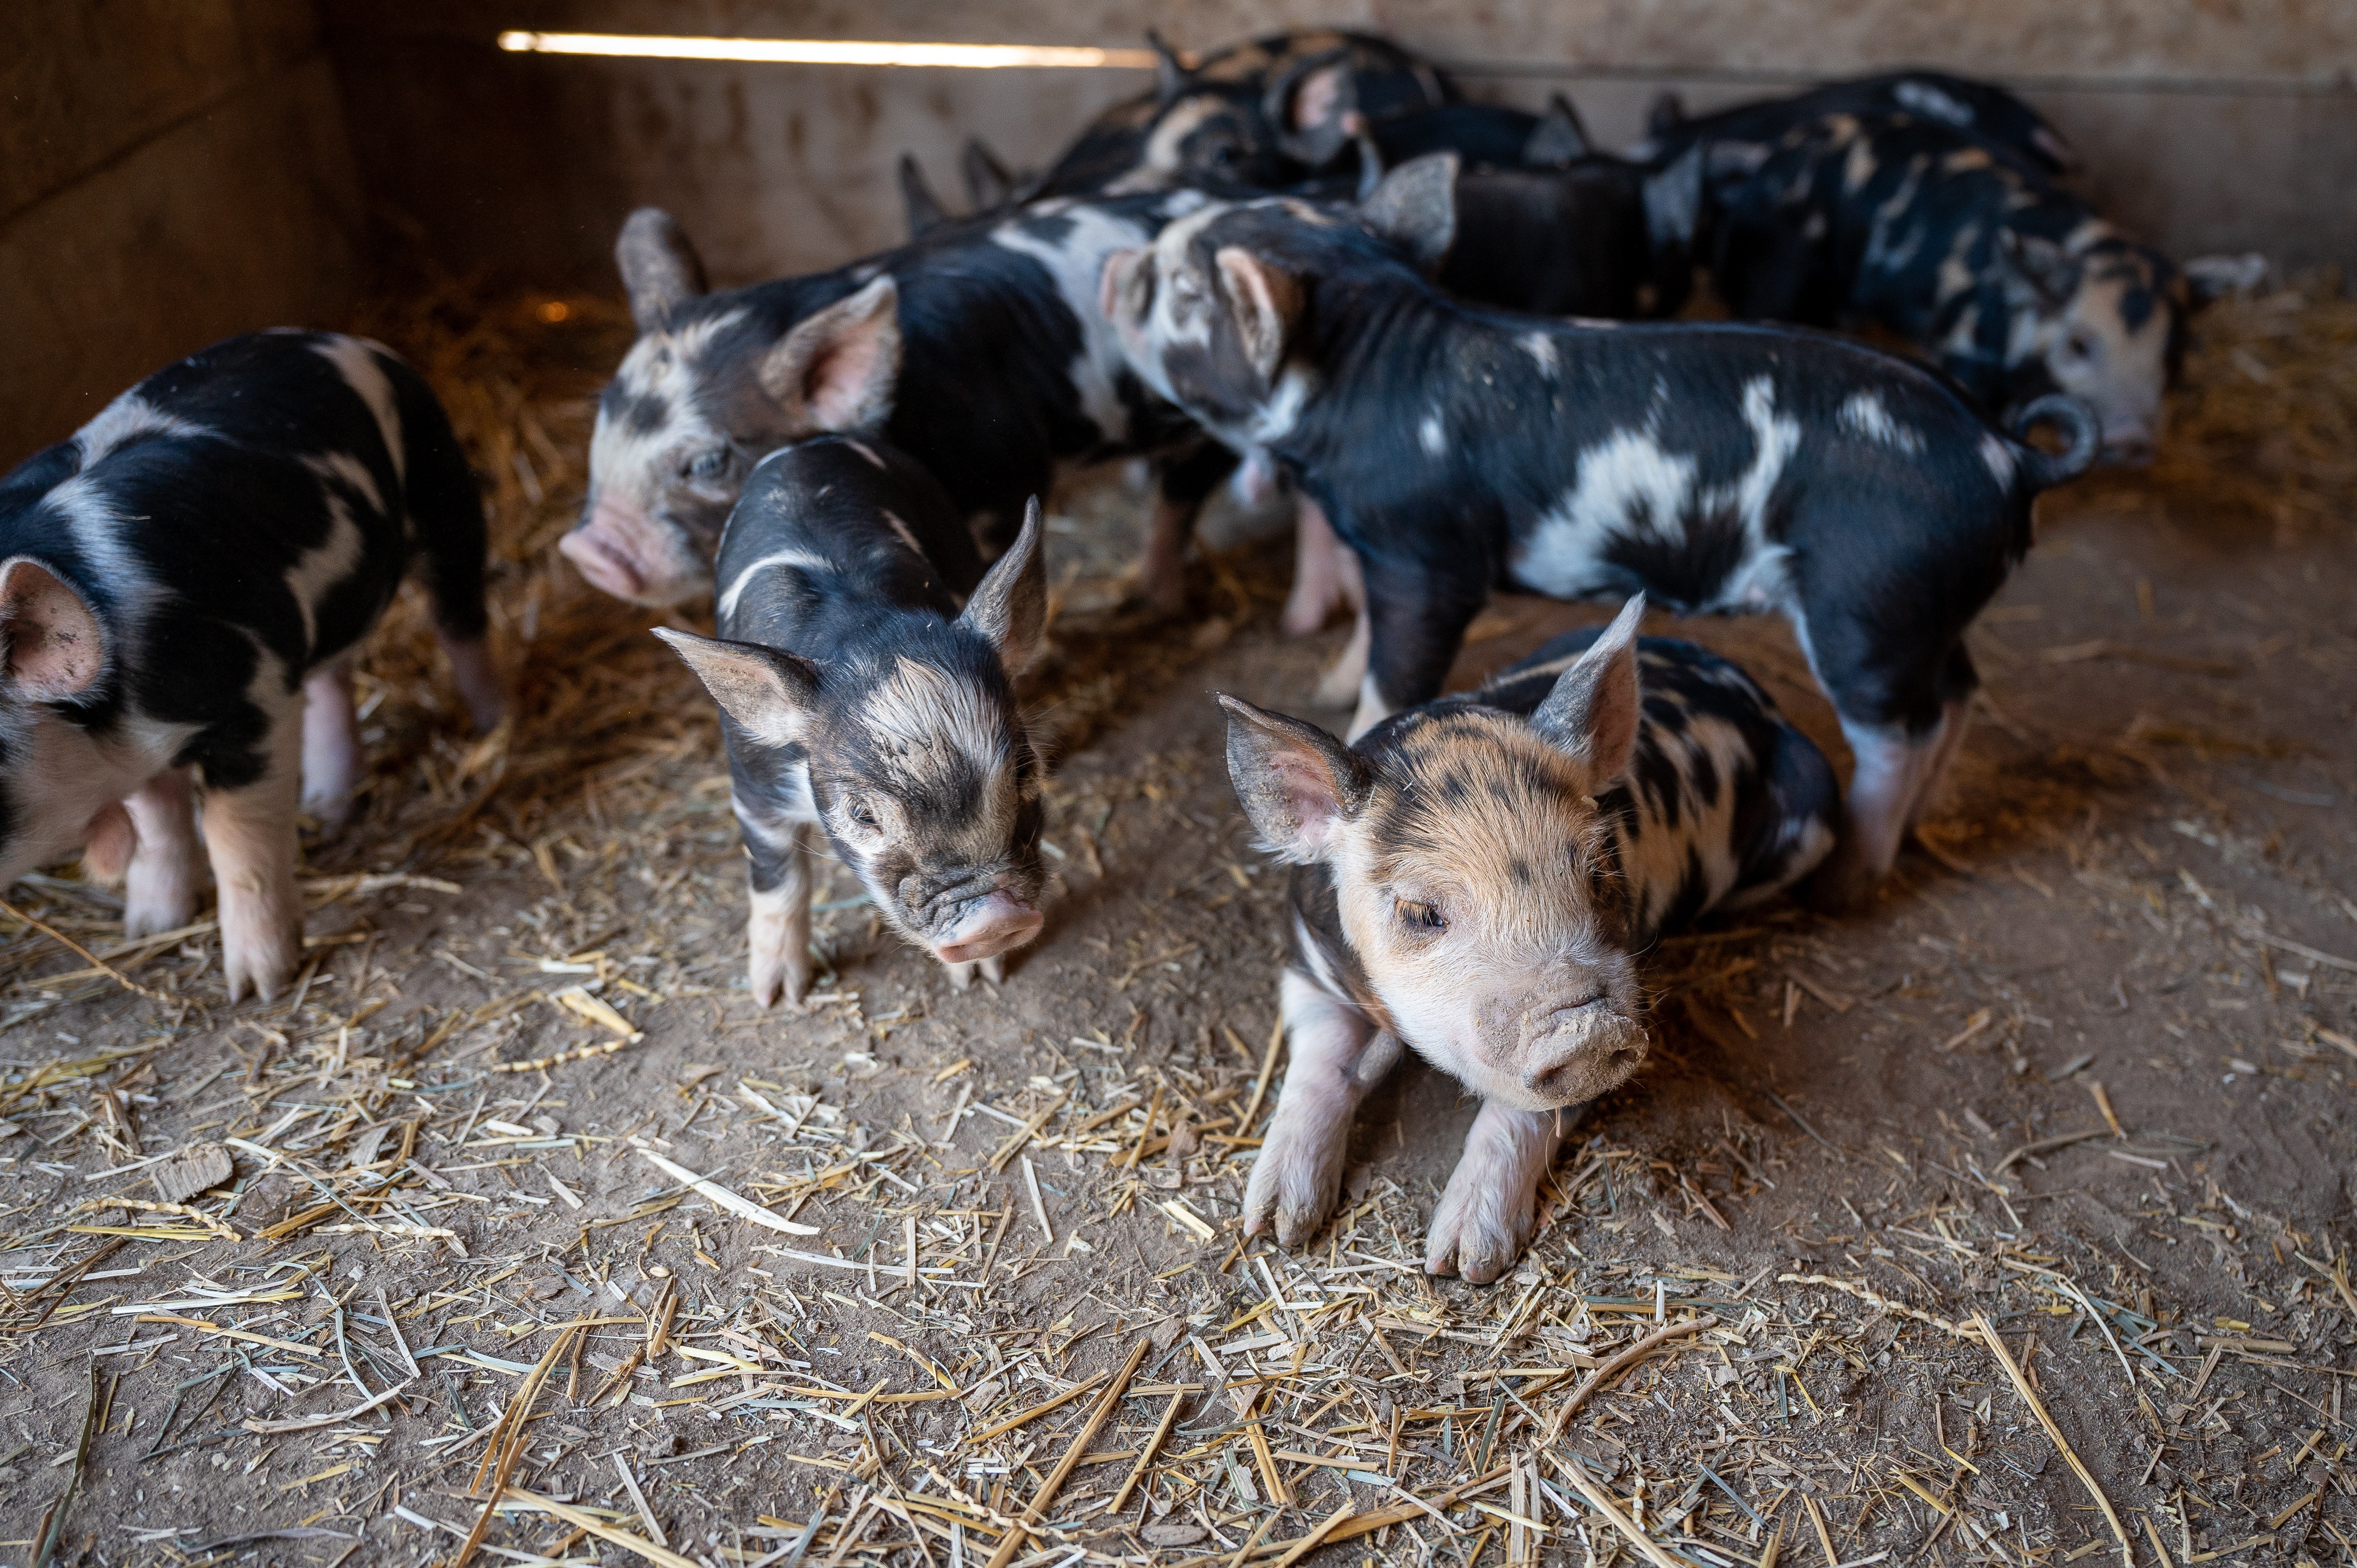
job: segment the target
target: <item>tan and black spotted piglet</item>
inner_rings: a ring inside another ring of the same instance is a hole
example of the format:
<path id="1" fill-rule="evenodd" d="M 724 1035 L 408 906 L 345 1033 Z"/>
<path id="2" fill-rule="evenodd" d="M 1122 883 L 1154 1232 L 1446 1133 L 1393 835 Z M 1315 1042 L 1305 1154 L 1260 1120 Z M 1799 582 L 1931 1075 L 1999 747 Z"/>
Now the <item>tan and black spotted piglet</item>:
<path id="1" fill-rule="evenodd" d="M 1635 960 L 1665 929 L 1774 896 L 1811 871 L 1833 845 L 1839 795 L 1826 759 L 1740 669 L 1687 642 L 1636 637 L 1641 597 L 1605 629 L 1567 633 L 1476 692 L 1428 703 L 1385 720 L 1349 747 L 1321 729 L 1227 696 L 1231 778 L 1265 849 L 1296 865 L 1281 1006 L 1292 1061 L 1244 1199 L 1247 1235 L 1271 1226 L 1287 1247 L 1308 1242 L 1334 1208 L 1355 1107 L 1409 1047 L 1484 1099 L 1431 1224 L 1426 1268 L 1486 1283 L 1512 1265 L 1533 1231 L 1537 1187 L 1577 1108 L 1624 1083 L 1647 1055 Z"/>

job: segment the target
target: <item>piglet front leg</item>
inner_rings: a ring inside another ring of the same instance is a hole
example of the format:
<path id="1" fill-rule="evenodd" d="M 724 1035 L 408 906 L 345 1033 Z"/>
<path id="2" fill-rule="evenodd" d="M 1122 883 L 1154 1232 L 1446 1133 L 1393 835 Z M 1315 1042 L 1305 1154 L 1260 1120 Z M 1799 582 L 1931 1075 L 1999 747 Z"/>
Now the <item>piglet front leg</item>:
<path id="1" fill-rule="evenodd" d="M 748 814 L 740 804 L 738 813 L 751 865 L 750 913 L 748 925 L 749 987 L 757 1005 L 767 1009 L 782 996 L 797 1004 L 808 992 L 813 973 L 810 954 L 812 880 L 806 851 L 805 823 L 767 824 Z"/>
<path id="2" fill-rule="evenodd" d="M 993 985 L 1004 984 L 1005 962 L 1004 954 L 984 960 L 944 963 L 953 991 L 962 993 L 969 989 L 976 973 Z"/>
<path id="3" fill-rule="evenodd" d="M 1313 1239 L 1333 1208 L 1339 1194 L 1352 1120 L 1364 1094 L 1397 1063 L 1403 1047 L 1395 1036 L 1377 1029 L 1358 1009 L 1331 996 L 1298 969 L 1287 968 L 1281 983 L 1281 1008 L 1292 1057 L 1275 1111 L 1251 1173 L 1244 1205 L 1244 1235 L 1256 1235 L 1274 1221 L 1279 1242 L 1291 1249 Z"/>
<path id="4" fill-rule="evenodd" d="M 1469 1132 L 1464 1151 L 1432 1219 L 1427 1246 L 1426 1271 L 1434 1275 L 1458 1274 L 1474 1284 L 1493 1282 L 1514 1262 L 1527 1244 L 1535 1227 L 1537 1186 L 1552 1165 L 1564 1133 L 1581 1118 L 1580 1108 L 1549 1113 L 1512 1110 L 1488 1101 Z"/>
<path id="5" fill-rule="evenodd" d="M 203 811 L 204 837 L 217 884 L 225 978 L 231 1002 L 241 999 L 250 991 L 270 1001 L 292 981 L 302 952 L 303 908 L 295 875 L 303 742 L 303 704 L 299 700 L 287 703 L 273 718 L 264 749 L 264 768 L 258 779 L 225 789 L 209 779 Z"/>

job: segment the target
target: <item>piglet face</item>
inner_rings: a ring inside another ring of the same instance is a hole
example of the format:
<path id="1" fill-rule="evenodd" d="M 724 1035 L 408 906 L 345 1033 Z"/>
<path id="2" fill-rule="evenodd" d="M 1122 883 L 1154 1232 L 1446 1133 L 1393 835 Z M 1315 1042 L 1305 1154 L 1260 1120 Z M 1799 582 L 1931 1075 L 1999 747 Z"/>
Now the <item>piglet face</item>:
<path id="1" fill-rule="evenodd" d="M 1401 1037 L 1485 1097 L 1520 1110 L 1547 1111 L 1587 1101 L 1620 1085 L 1642 1061 L 1646 1049 L 1618 875 L 1587 773 L 1510 715 L 1466 707 L 1405 728 L 1377 751 L 1375 787 L 1329 861 L 1344 933 Z"/>
<path id="2" fill-rule="evenodd" d="M 1039 769 L 1006 684 L 981 671 L 958 671 L 954 661 L 903 659 L 868 681 L 821 728 L 810 749 L 812 796 L 839 857 L 855 871 L 881 915 L 902 936 L 952 964 L 996 957 L 1030 942 L 1045 923 L 1038 907 L 1043 879 L 1039 846 L 1041 823 Z"/>
<path id="3" fill-rule="evenodd" d="M 1626 886 L 1597 797 L 1625 769 L 1634 742 L 1638 695 L 1633 646 L 1639 601 L 1561 677 L 1548 701 L 1528 720 L 1469 703 L 1443 703 L 1412 711 L 1372 732 L 1353 752 L 1315 727 L 1222 697 L 1230 710 L 1230 772 L 1266 847 L 1286 859 L 1326 865 L 1335 886 L 1342 930 L 1369 987 L 1402 1039 L 1485 1097 L 1512 1108 L 1544 1112 L 1592 1100 L 1624 1082 L 1648 1049 L 1629 936 Z"/>
<path id="4" fill-rule="evenodd" d="M 1441 153 L 1400 165 L 1350 216 L 1287 199 L 1208 205 L 1164 227 L 1151 246 L 1112 253 L 1100 278 L 1100 307 L 1134 370 L 1146 383 L 1233 447 L 1271 446 L 1289 432 L 1317 384 L 1310 355 L 1296 351 L 1307 336 L 1309 304 L 1318 281 L 1364 268 L 1437 268 L 1454 238 L 1457 158 Z"/>
<path id="5" fill-rule="evenodd" d="M 2088 403 L 2099 414 L 2104 457 L 2117 463 L 2148 463 L 2164 428 L 2164 393 L 2176 372 L 2189 301 L 2184 282 L 2172 263 L 2154 251 L 2115 238 L 2100 240 L 2076 252 L 2038 239 L 2014 240 L 2007 247 L 2009 263 L 2035 297 L 2034 315 L 2024 324 L 2035 345 L 2033 352 L 2056 387 Z"/>
<path id="6" fill-rule="evenodd" d="M 1011 678 L 1032 658 L 1044 633 L 1046 594 L 1039 507 L 1033 500 L 1016 544 L 994 564 L 954 622 L 918 617 L 879 633 L 876 648 L 823 667 L 786 650 L 657 628 L 699 675 L 735 726 L 731 746 L 762 747 L 775 768 L 806 768 L 812 806 L 841 860 L 854 870 L 882 918 L 905 938 L 952 965 L 995 958 L 1031 941 L 1041 930 L 1041 769 L 1017 703 Z"/>
<path id="7" fill-rule="evenodd" d="M 877 429 L 889 415 L 900 358 L 896 285 L 885 274 L 778 333 L 764 325 L 750 306 L 705 293 L 701 265 L 676 223 L 651 208 L 631 216 L 617 252 L 640 334 L 601 397 L 591 443 L 588 491 L 582 520 L 558 546 L 592 585 L 631 602 L 668 607 L 711 591 L 713 556 L 730 511 L 759 458 L 783 445 L 825 432 Z"/>

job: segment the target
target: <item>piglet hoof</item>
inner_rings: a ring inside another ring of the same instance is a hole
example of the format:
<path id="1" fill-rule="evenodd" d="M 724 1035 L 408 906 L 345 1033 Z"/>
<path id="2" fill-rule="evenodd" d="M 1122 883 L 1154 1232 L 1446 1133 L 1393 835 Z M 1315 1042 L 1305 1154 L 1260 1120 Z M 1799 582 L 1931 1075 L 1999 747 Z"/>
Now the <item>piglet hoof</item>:
<path id="1" fill-rule="evenodd" d="M 1179 618 L 1187 609 L 1187 593 L 1183 573 L 1174 572 L 1141 582 L 1137 596 L 1146 610 L 1157 618 L 1167 619 Z"/>
<path id="2" fill-rule="evenodd" d="M 1290 1117 L 1281 1114 L 1273 1122 L 1251 1172 L 1243 1208 L 1243 1233 L 1247 1238 L 1259 1234 L 1273 1223 L 1278 1241 L 1288 1250 L 1306 1246 L 1317 1234 L 1336 1205 L 1343 1175 L 1349 1127 L 1348 1109 L 1332 1117 L 1318 1112 Z"/>
<path id="3" fill-rule="evenodd" d="M 1816 913 L 1830 917 L 1847 917 L 1863 913 L 1872 902 L 1880 880 L 1872 869 L 1837 852 L 1800 886 L 1797 896 L 1801 901 Z"/>
<path id="4" fill-rule="evenodd" d="M 354 804 L 352 794 L 341 793 L 305 794 L 301 803 L 301 811 L 317 822 L 323 836 L 332 836 L 340 832 L 350 822 Z"/>
<path id="5" fill-rule="evenodd" d="M 963 993 L 970 989 L 976 970 L 982 966 L 979 961 L 947 962 L 945 966 L 952 991 Z"/>
<path id="6" fill-rule="evenodd" d="M 1520 1257 L 1535 1226 L 1535 1206 L 1530 1197 L 1494 1190 L 1469 1191 L 1467 1184 L 1453 1177 L 1434 1217 L 1427 1243 L 1426 1272 L 1435 1275 L 1457 1274 L 1471 1283 L 1483 1284 L 1496 1281 Z"/>
<path id="7" fill-rule="evenodd" d="M 202 874 L 197 857 L 179 845 L 150 846 L 143 843 L 129 865 L 125 884 L 124 931 L 127 939 L 135 940 L 179 929 L 195 920 Z"/>
<path id="8" fill-rule="evenodd" d="M 748 965 L 748 987 L 756 1004 L 764 1010 L 772 1009 L 780 998 L 799 1005 L 812 986 L 813 966 L 805 950 L 799 954 L 786 950 L 763 951 L 757 940 Z"/>
<path id="9" fill-rule="evenodd" d="M 220 911 L 224 974 L 231 1002 L 239 1002 L 250 993 L 265 1001 L 274 1000 L 292 982 L 302 952 L 302 914 L 300 901 L 290 875 L 284 888 L 255 889 L 237 897 L 225 887 Z"/>
<path id="10" fill-rule="evenodd" d="M 1005 960 L 1003 955 L 979 961 L 980 976 L 994 986 L 1002 985 L 1005 980 Z"/>
<path id="11" fill-rule="evenodd" d="M 506 716 L 508 705 L 504 688 L 482 639 L 445 642 L 454 684 L 468 710 L 476 734 L 490 735 Z"/>

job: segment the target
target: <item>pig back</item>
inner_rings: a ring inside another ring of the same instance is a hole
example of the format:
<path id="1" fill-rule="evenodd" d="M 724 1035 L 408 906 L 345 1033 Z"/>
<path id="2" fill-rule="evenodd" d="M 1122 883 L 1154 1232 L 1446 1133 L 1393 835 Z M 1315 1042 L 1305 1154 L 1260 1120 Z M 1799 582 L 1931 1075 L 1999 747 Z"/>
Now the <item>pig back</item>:
<path id="1" fill-rule="evenodd" d="M 782 447 L 758 464 L 723 532 L 716 565 L 720 635 L 769 641 L 785 623 L 803 623 L 839 613 L 857 618 L 880 608 L 933 611 L 947 619 L 981 580 L 985 564 L 962 514 L 927 468 L 900 450 L 877 440 L 829 435 Z"/>
<path id="2" fill-rule="evenodd" d="M 1438 281 L 1448 291 L 1480 303 L 1534 314 L 1620 319 L 1650 313 L 1642 292 L 1652 273 L 1641 167 L 1609 159 L 1591 159 L 1566 170 L 1487 170 L 1462 175 L 1457 184 L 1457 232 Z"/>

